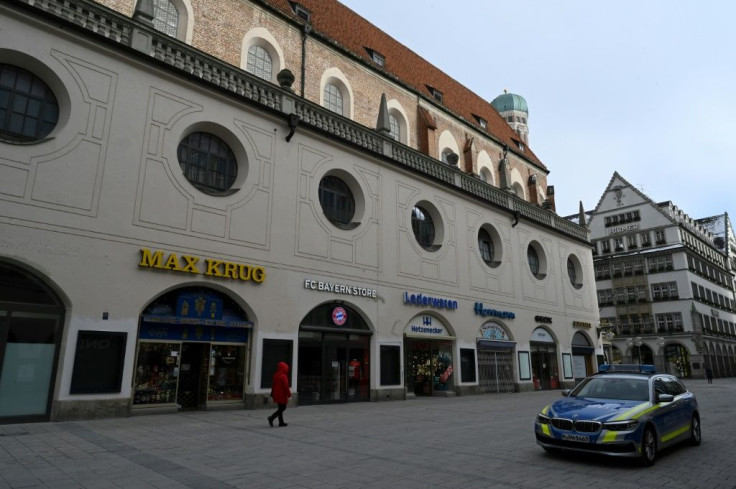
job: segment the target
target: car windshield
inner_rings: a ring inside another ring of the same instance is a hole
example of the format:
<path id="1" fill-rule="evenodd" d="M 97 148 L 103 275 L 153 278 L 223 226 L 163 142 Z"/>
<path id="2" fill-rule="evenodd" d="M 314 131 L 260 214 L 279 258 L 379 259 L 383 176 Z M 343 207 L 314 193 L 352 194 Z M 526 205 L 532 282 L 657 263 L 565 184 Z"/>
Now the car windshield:
<path id="1" fill-rule="evenodd" d="M 586 397 L 608 399 L 645 401 L 649 400 L 648 383 L 648 379 L 624 378 L 594 377 L 589 379 L 578 387 L 571 395 L 575 397 Z"/>

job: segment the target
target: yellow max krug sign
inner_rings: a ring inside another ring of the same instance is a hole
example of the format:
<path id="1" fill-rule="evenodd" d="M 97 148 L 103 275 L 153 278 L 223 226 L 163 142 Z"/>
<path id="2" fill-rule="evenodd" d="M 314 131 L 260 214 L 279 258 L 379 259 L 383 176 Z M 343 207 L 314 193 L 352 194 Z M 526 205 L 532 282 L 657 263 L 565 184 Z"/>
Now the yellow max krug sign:
<path id="1" fill-rule="evenodd" d="M 201 257 L 186 255 L 179 255 L 172 253 L 165 255 L 163 251 L 158 250 L 154 252 L 146 248 L 141 248 L 141 256 L 140 267 L 161 269 L 224 278 L 261 283 L 265 280 L 266 274 L 265 269 L 261 266 L 254 266 L 210 258 L 204 258 L 203 263 L 204 268 L 200 268 Z"/>

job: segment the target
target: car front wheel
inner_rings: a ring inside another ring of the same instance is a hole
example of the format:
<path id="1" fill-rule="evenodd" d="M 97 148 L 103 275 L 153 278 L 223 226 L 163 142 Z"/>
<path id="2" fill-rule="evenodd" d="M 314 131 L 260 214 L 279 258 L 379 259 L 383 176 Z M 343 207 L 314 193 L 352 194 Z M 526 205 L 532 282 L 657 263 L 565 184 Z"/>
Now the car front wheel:
<path id="1" fill-rule="evenodd" d="M 690 443 L 692 446 L 696 446 L 700 445 L 702 437 L 701 432 L 701 427 L 699 417 L 697 414 L 693 414 L 691 421 L 691 427 L 690 431 L 691 435 L 690 439 Z"/>
<path id="2" fill-rule="evenodd" d="M 647 426 L 644 430 L 642 437 L 641 452 L 641 463 L 646 466 L 650 466 L 654 464 L 656 456 L 657 450 L 656 435 L 654 430 L 651 426 Z"/>

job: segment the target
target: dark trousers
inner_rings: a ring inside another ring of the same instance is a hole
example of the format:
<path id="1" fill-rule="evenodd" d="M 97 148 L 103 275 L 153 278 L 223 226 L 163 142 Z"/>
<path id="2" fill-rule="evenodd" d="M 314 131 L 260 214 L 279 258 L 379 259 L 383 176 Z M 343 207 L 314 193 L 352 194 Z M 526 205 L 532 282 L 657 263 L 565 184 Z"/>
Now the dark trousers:
<path id="1" fill-rule="evenodd" d="M 283 425 L 287 423 L 284 422 L 283 416 L 283 412 L 286 410 L 287 404 L 278 404 L 278 409 L 268 418 L 272 420 L 278 418 L 279 421 L 279 425 Z"/>

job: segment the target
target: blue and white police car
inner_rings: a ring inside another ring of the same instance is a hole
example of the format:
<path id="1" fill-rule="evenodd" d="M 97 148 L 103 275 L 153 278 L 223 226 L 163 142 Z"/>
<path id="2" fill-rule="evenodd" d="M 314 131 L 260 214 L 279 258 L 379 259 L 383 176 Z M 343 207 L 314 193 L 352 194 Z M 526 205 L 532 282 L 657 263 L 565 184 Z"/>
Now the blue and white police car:
<path id="1" fill-rule="evenodd" d="M 562 393 L 564 398 L 546 406 L 537 416 L 535 423 L 536 442 L 549 452 L 560 451 L 572 451 L 596 453 L 619 457 L 638 457 L 644 465 L 652 465 L 660 449 L 686 440 L 692 445 L 699 445 L 701 441 L 700 415 L 696 398 L 676 376 L 665 374 L 657 374 L 653 365 L 602 365 L 597 373 L 580 382 L 572 391 L 566 389 Z"/>

